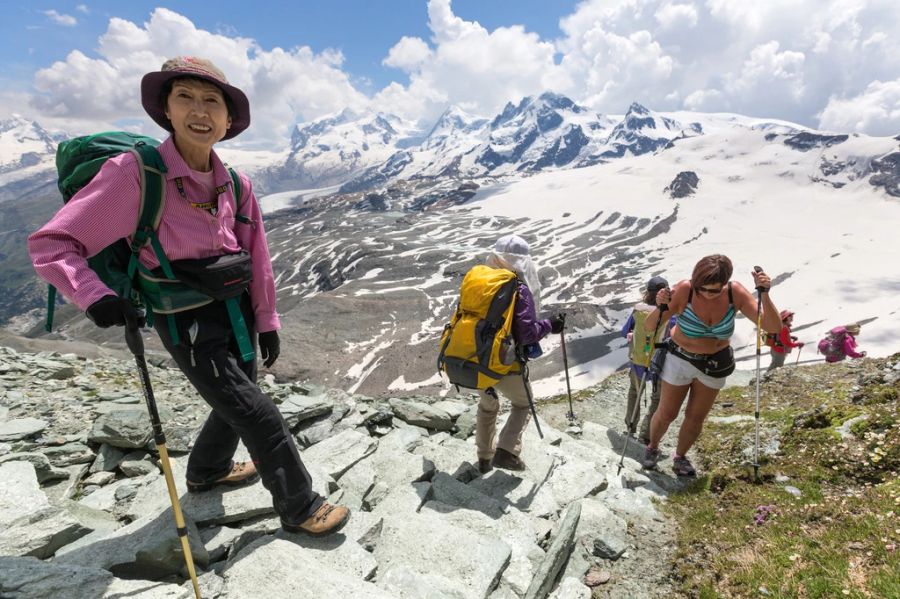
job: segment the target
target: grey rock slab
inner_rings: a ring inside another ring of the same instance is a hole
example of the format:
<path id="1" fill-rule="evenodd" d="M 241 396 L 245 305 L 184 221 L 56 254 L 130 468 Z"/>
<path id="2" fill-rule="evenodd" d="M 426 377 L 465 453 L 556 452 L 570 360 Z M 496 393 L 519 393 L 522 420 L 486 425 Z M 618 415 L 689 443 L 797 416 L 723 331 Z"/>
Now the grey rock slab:
<path id="1" fill-rule="evenodd" d="M 605 474 L 598 471 L 593 464 L 576 458 L 571 458 L 556 467 L 547 483 L 558 505 L 566 505 L 578 499 L 595 494 L 606 488 L 608 482 Z"/>
<path id="2" fill-rule="evenodd" d="M 576 539 L 590 545 L 590 549 L 594 555 L 608 559 L 618 559 L 627 549 L 629 545 L 629 538 L 627 532 L 627 522 L 616 514 L 600 499 L 585 499 L 581 502 L 581 515 L 576 532 Z M 601 541 L 606 550 L 604 556 L 594 552 L 596 541 Z M 585 572 L 570 572 L 566 572 L 576 577 L 582 576 Z"/>
<path id="3" fill-rule="evenodd" d="M 134 451 L 125 456 L 119 465 L 119 469 L 126 477 L 138 477 L 160 472 L 160 468 L 155 464 L 148 454 L 142 451 Z"/>
<path id="4" fill-rule="evenodd" d="M 296 433 L 295 438 L 298 443 L 301 447 L 307 448 L 328 438 L 334 429 L 334 422 L 329 418 L 325 417 L 313 422 L 307 426 L 305 423 L 301 430 Z"/>
<path id="5" fill-rule="evenodd" d="M 539 533 L 536 523 L 538 519 L 531 517 L 524 513 L 512 510 L 500 517 L 493 517 L 477 510 L 463 509 L 434 500 L 430 500 L 421 509 L 421 514 L 433 514 L 455 527 L 468 530 L 490 538 L 500 539 L 510 546 L 511 552 L 510 563 L 503 573 L 501 581 L 521 595 L 525 592 L 537 567 L 545 554 L 536 544 L 539 539 Z"/>
<path id="6" fill-rule="evenodd" d="M 374 576 L 379 565 L 374 556 L 354 540 L 350 539 L 343 531 L 324 537 L 313 537 L 300 534 L 288 533 L 280 530 L 275 533 L 275 537 L 284 539 L 296 544 L 312 554 L 318 562 L 325 564 L 344 574 L 354 576 L 363 580 L 370 580 Z"/>
<path id="7" fill-rule="evenodd" d="M 476 449 L 473 445 L 449 436 L 444 442 L 437 442 L 432 437 L 423 438 L 422 443 L 413 450 L 415 454 L 424 456 L 435 465 L 436 470 L 451 473 L 455 472 L 463 462 L 477 463 Z"/>
<path id="8" fill-rule="evenodd" d="M 93 567 L 82 567 L 73 565 L 45 562 L 33 557 L 0 557 L 0 588 L 4 593 L 3 597 L 14 599 L 73 599 L 77 597 L 96 599 L 120 599 L 124 597 L 131 599 L 186 599 L 185 590 L 177 585 L 145 580 L 124 580 L 116 578 L 106 570 Z M 15 590 L 13 594 L 5 594 L 8 590 Z"/>
<path id="9" fill-rule="evenodd" d="M 464 593 L 464 597 L 483 599 L 496 585 L 509 562 L 511 553 L 510 547 L 502 541 L 453 526 L 435 515 L 421 513 L 416 515 L 385 517 L 375 553 L 380 569 L 386 571 L 399 565 L 419 574 L 441 576 L 456 583 L 456 588 Z"/>
<path id="10" fill-rule="evenodd" d="M 471 596 L 464 589 L 460 588 L 456 581 L 445 576 L 429 573 L 420 573 L 403 564 L 392 564 L 379 572 L 378 585 L 398 598 L 403 599 L 467 599 Z"/>
<path id="11" fill-rule="evenodd" d="M 12 461 L 0 465 L 0 479 L 3 483 L 0 487 L 0 529 L 5 528 L 17 519 L 39 511 L 50 506 L 49 500 L 44 492 L 40 489 L 36 472 L 34 467 L 30 462 Z"/>
<path id="12" fill-rule="evenodd" d="M 293 428 L 302 422 L 331 412 L 333 404 L 328 398 L 321 396 L 310 396 L 295 394 L 287 397 L 278 407 L 288 425 L 289 428 Z"/>
<path id="13" fill-rule="evenodd" d="M 30 463 L 34 466 L 37 477 L 40 484 L 50 481 L 57 480 L 64 480 L 68 478 L 69 474 L 66 470 L 52 466 L 48 458 L 45 454 L 37 452 L 23 452 L 19 453 L 10 453 L 0 456 L 0 464 L 12 461 L 26 461 Z"/>
<path id="14" fill-rule="evenodd" d="M 230 598 L 272 597 L 314 597 L 318 599 L 345 599 L 349 597 L 372 599 L 396 599 L 395 595 L 382 590 L 372 583 L 366 582 L 355 576 L 337 570 L 319 559 L 320 555 L 285 539 L 267 537 L 259 539 L 240 552 L 240 559 L 232 560 L 223 572 L 226 596 Z"/>
<path id="15" fill-rule="evenodd" d="M 56 446 L 44 447 L 37 450 L 47 456 L 51 464 L 58 467 L 64 467 L 79 464 L 92 463 L 95 459 L 95 454 L 88 446 L 83 443 L 75 441 Z"/>
<path id="16" fill-rule="evenodd" d="M 0 441 L 15 441 L 35 436 L 45 430 L 49 423 L 44 420 L 29 417 L 27 418 L 19 418 L 0 422 Z"/>
<path id="17" fill-rule="evenodd" d="M 452 419 L 456 420 L 461 415 L 470 409 L 470 405 L 460 401 L 454 400 L 443 400 L 430 404 L 433 406 L 431 407 L 442 410 L 449 414 Z"/>
<path id="18" fill-rule="evenodd" d="M 98 450 L 95 459 L 90 468 L 91 473 L 102 471 L 114 471 L 125 457 L 126 452 L 119 448 L 106 444 L 102 444 Z"/>
<path id="19" fill-rule="evenodd" d="M 11 523 L 0 537 L 0 555 L 32 556 L 42 559 L 49 558 L 61 547 L 77 540 L 92 531 L 85 527 L 64 508 L 50 507 L 27 515 Z"/>
<path id="20" fill-rule="evenodd" d="M 127 479 L 119 480 L 109 484 L 78 500 L 80 505 L 97 510 L 113 513 L 120 501 L 123 490 L 134 489 L 148 485 L 157 477 L 153 476 L 140 479 Z M 137 518 L 151 510 L 159 509 L 169 504 L 168 495 L 165 495 L 165 499 L 157 502 L 147 502 L 136 513 L 127 515 Z M 134 495 L 133 491 L 130 495 Z"/>
<path id="21" fill-rule="evenodd" d="M 9 412 L 9 408 L 8 408 L 4 406 L 0 406 L 0 423 L 5 423 L 8 419 Z"/>
<path id="22" fill-rule="evenodd" d="M 180 539 L 177 533 L 173 514 L 170 508 L 138 519 L 91 544 L 69 551 L 65 547 L 57 553 L 56 562 L 87 567 L 99 567 L 128 573 L 131 578 L 156 578 L 181 572 L 185 565 Z M 188 540 L 195 564 L 201 567 L 208 566 L 209 557 L 196 526 L 191 518 L 185 513 L 184 518 L 188 533 Z"/>
<path id="23" fill-rule="evenodd" d="M 457 430 L 453 434 L 454 437 L 464 440 L 469 438 L 473 433 L 476 427 L 477 421 L 477 414 L 475 408 L 473 408 L 463 413 L 456 419 L 455 424 Z"/>
<path id="24" fill-rule="evenodd" d="M 373 516 L 381 518 L 392 516 L 411 516 L 419 511 L 422 505 L 431 498 L 431 482 L 419 482 L 408 485 L 403 485 L 388 491 L 384 499 L 377 504 L 371 512 Z"/>
<path id="25" fill-rule="evenodd" d="M 115 473 L 111 472 L 104 472 L 100 471 L 90 475 L 82 482 L 86 486 L 91 485 L 104 486 L 114 481 L 115 479 Z"/>
<path id="26" fill-rule="evenodd" d="M 242 535 L 242 530 L 239 528 L 235 528 L 224 526 L 216 526 L 199 530 L 200 536 L 209 556 L 210 563 L 222 560 L 226 557 L 235 539 Z"/>
<path id="27" fill-rule="evenodd" d="M 579 578 L 573 577 L 564 577 L 549 596 L 549 599 L 591 599 L 591 589 L 582 583 Z"/>
<path id="28" fill-rule="evenodd" d="M 611 487 L 603 495 L 603 501 L 612 511 L 628 520 L 639 520 L 643 519 L 652 520 L 659 518 L 659 514 L 651 499 L 652 494 L 640 494 L 641 487 L 635 490 Z"/>
<path id="29" fill-rule="evenodd" d="M 575 502 L 568 506 L 560 520 L 560 524 L 557 532 L 546 553 L 545 557 L 525 594 L 523 599 L 545 599 L 552 588 L 561 569 L 568 558 L 574 545 L 574 537 L 580 517 L 581 509 L 581 502 Z"/>
<path id="30" fill-rule="evenodd" d="M 410 424 L 434 430 L 449 431 L 453 428 L 453 419 L 447 411 L 419 401 L 397 398 L 391 398 L 390 406 L 395 415 Z"/>
<path id="31" fill-rule="evenodd" d="M 93 443 L 106 443 L 113 446 L 126 449 L 135 449 L 144 448 L 150 440 L 152 431 L 149 416 L 146 410 L 135 408 L 126 408 L 111 411 L 105 414 L 101 414 L 95 421 L 89 434 L 88 440 Z"/>
<path id="32" fill-rule="evenodd" d="M 475 510 L 494 518 L 501 518 L 507 509 L 504 504 L 482 493 L 476 488 L 463 483 L 444 472 L 437 472 L 432 479 L 432 498 L 447 505 L 468 510 Z"/>
<path id="33" fill-rule="evenodd" d="M 378 441 L 364 434 L 354 430 L 345 430 L 305 450 L 301 454 L 304 463 L 312 463 L 335 479 L 337 479 L 355 464 L 376 450 Z"/>
<path id="34" fill-rule="evenodd" d="M 557 514 L 560 508 L 550 492 L 540 493 L 544 481 L 537 482 L 513 472 L 495 468 L 482 476 L 471 481 L 468 485 L 499 502 L 535 516 L 546 517 Z"/>
<path id="35" fill-rule="evenodd" d="M 414 454 L 380 443 L 375 452 L 349 469 L 339 480 L 340 486 L 354 492 L 367 501 L 367 505 L 372 509 L 383 497 L 383 495 L 369 493 L 379 483 L 379 490 L 389 491 L 400 486 L 431 479 L 435 471 L 435 465 L 423 456 Z M 388 439 L 389 435 L 382 439 Z"/>

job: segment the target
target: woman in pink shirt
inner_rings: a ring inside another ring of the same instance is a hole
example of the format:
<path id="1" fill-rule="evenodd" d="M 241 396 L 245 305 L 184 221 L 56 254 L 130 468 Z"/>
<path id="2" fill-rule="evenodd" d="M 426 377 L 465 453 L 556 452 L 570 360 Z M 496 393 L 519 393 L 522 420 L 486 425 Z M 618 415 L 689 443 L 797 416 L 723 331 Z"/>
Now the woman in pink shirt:
<path id="1" fill-rule="evenodd" d="M 161 70 L 146 74 L 141 82 L 142 105 L 153 120 L 172 134 L 157 148 L 166 167 L 162 215 L 156 234 L 168 262 L 186 265 L 247 252 L 251 281 L 240 299 L 240 310 L 251 339 L 256 340 L 266 368 L 273 365 L 280 352 L 274 278 L 259 206 L 249 180 L 240 174 L 242 196 L 235 199 L 232 178 L 212 147 L 220 140 L 236 137 L 250 125 L 250 105 L 244 92 L 229 84 L 223 72 L 206 59 L 179 56 L 165 62 Z M 261 480 L 272 496 L 284 530 L 322 536 L 339 530 L 350 517 L 347 507 L 330 505 L 312 490 L 312 482 L 280 411 L 256 384 L 256 359 L 244 360 L 235 342 L 237 332 L 224 302 L 211 300 L 202 306 L 181 311 L 160 319 L 167 326 L 156 326 L 162 343 L 212 410 L 194 444 L 186 471 L 189 491 L 204 491 L 217 485 L 242 486 Z M 121 326 L 138 316 L 130 302 L 115 295 L 87 264 L 87 259 L 109 245 L 134 233 L 142 199 L 141 168 L 133 154 L 126 152 L 108 160 L 97 175 L 43 227 L 29 237 L 29 248 L 36 271 L 82 310 L 99 327 Z M 149 243 L 139 252 L 140 265 L 149 272 L 161 265 Z M 235 463 L 233 457 L 240 439 L 248 449 L 253 461 Z"/>

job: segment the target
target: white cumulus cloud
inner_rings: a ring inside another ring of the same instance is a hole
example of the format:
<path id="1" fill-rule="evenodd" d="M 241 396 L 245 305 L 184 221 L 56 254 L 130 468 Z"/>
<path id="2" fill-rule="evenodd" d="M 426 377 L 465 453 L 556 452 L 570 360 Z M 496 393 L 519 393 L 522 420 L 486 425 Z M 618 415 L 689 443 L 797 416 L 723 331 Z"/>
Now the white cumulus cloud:
<path id="1" fill-rule="evenodd" d="M 851 97 L 831 97 L 820 115 L 819 127 L 828 130 L 846 132 L 863 132 L 876 135 L 896 135 L 900 130 L 900 79 L 886 82 L 876 81 L 869 84 L 863 92 Z"/>
<path id="2" fill-rule="evenodd" d="M 167 58 L 179 55 L 193 55 L 209 58 L 224 71 L 229 80 L 247 94 L 251 103 L 252 125 L 240 141 L 283 141 L 296 120 L 309 120 L 349 107 L 362 108 L 369 100 L 351 84 L 349 75 L 342 70 L 343 56 L 337 51 L 314 52 L 308 47 L 263 49 L 253 39 L 227 36 L 199 29 L 187 18 L 168 9 L 157 8 L 148 22 L 141 24 L 118 18 L 111 19 L 106 31 L 100 38 L 96 57 L 90 57 L 79 51 L 72 51 L 65 59 L 37 72 L 33 81 L 37 92 L 31 103 L 42 113 L 58 120 L 111 122 L 126 119 L 136 119 L 147 124 L 148 132 L 160 133 L 145 115 L 140 100 L 140 80 L 145 73 L 159 69 Z"/>
<path id="3" fill-rule="evenodd" d="M 397 68 L 406 71 L 410 71 L 421 64 L 430 57 L 431 51 L 426 42 L 417 37 L 413 37 L 403 36 L 400 41 L 391 48 L 388 55 L 382 62 L 386 66 Z"/>
<path id="4" fill-rule="evenodd" d="M 77 26 L 77 19 L 73 16 L 66 14 L 59 13 L 58 11 L 50 9 L 42 11 L 44 15 L 51 19 L 55 24 L 66 26 Z"/>

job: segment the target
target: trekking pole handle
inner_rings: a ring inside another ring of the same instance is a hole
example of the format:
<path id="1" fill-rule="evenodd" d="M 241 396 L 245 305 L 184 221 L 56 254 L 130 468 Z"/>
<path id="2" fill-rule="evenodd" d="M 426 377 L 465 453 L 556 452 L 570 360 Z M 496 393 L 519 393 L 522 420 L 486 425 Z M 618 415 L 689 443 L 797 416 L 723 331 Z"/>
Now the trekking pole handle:
<path id="1" fill-rule="evenodd" d="M 144 344 L 140 332 L 139 321 L 135 318 L 129 318 L 126 319 L 125 335 L 127 344 L 133 355 L 138 356 L 144 355 Z"/>
<path id="2" fill-rule="evenodd" d="M 760 294 L 763 293 L 768 292 L 768 288 L 760 287 L 762 286 L 757 286 L 756 289 Z M 754 265 L 754 271 L 758 273 L 764 272 L 761 266 L 756 265 L 755 267 Z"/>

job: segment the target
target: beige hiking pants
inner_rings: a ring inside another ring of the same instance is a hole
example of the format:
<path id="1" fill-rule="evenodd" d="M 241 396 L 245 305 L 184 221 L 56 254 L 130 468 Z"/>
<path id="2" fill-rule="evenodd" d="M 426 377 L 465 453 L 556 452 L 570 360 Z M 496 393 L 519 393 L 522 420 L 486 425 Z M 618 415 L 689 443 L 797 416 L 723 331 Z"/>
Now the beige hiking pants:
<path id="1" fill-rule="evenodd" d="M 531 387 L 526 391 L 524 378 L 518 373 L 503 377 L 494 387 L 498 394 L 507 397 L 511 403 L 511 411 L 498 439 L 497 446 L 517 456 L 520 454 L 522 446 L 522 435 L 531 418 L 528 396 Z M 495 453 L 494 444 L 497 417 L 499 412 L 499 401 L 483 391 L 479 391 L 480 399 L 478 406 L 476 424 L 476 443 L 478 459 L 491 459 Z"/>

